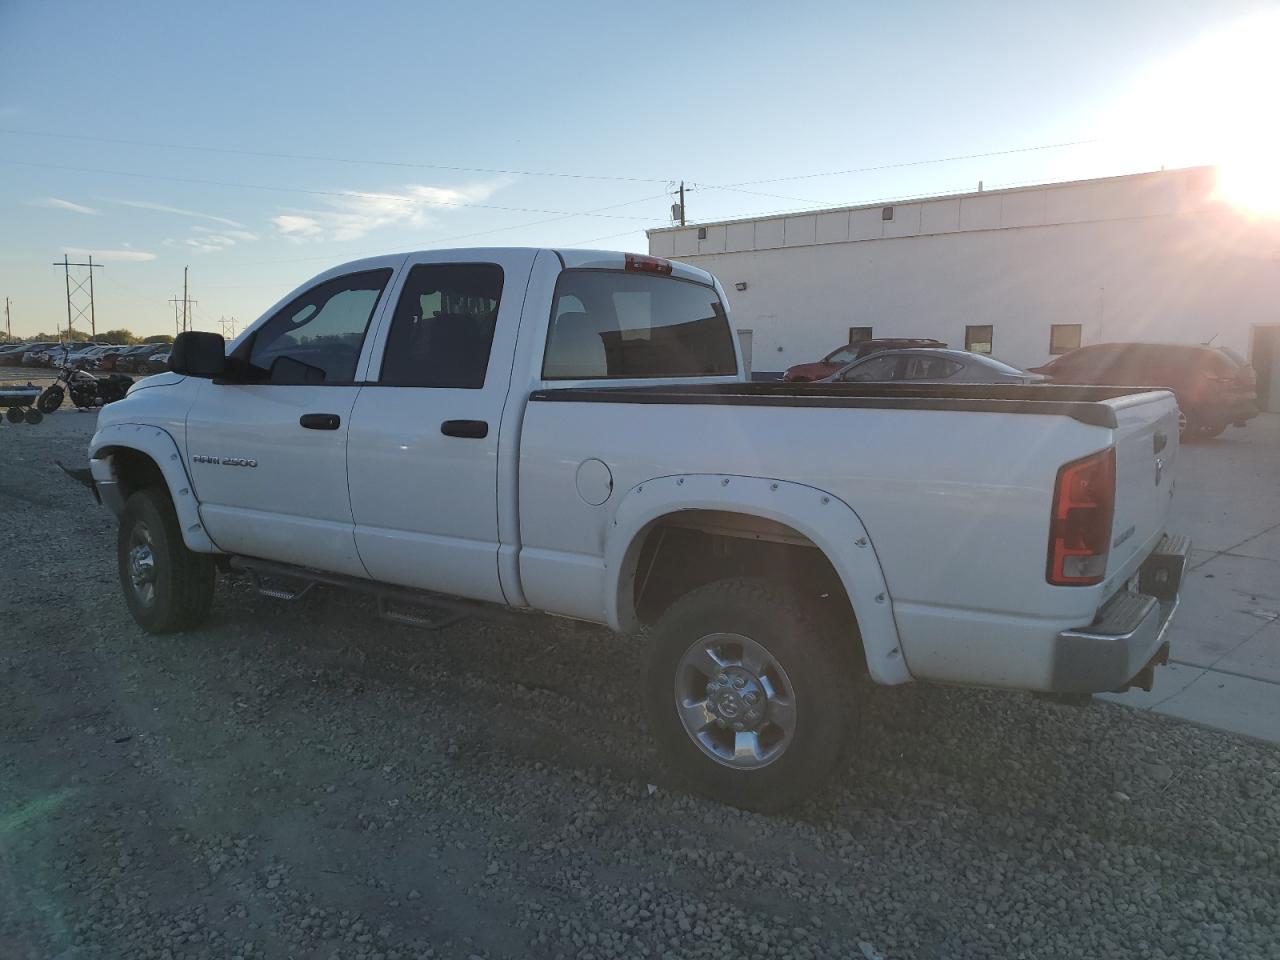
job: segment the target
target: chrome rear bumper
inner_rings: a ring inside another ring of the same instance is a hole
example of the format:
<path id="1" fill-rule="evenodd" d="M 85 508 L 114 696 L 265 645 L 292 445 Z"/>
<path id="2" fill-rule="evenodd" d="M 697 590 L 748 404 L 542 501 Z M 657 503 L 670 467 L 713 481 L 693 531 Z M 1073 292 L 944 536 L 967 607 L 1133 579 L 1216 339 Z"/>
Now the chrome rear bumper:
<path id="1" fill-rule="evenodd" d="M 1178 593 L 1190 546 L 1189 538 L 1166 535 L 1138 571 L 1136 589 L 1121 591 L 1103 606 L 1092 624 L 1087 627 L 1060 632 L 1055 642 L 1050 691 L 1057 693 L 1121 692 L 1135 685 L 1150 690 L 1154 667 L 1168 660 L 1168 646 L 1165 635 L 1179 602 Z"/>

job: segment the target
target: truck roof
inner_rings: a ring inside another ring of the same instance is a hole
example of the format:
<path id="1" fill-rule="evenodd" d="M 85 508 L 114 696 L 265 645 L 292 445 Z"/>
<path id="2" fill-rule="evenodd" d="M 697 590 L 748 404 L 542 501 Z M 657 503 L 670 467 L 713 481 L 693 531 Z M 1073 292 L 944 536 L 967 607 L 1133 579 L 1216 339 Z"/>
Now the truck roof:
<path id="1" fill-rule="evenodd" d="M 384 261 L 386 257 L 399 255 L 414 257 L 434 255 L 447 259 L 457 259 L 463 257 L 483 259 L 486 254 L 521 252 L 533 254 L 546 250 L 556 255 L 565 268 L 592 269 L 624 269 L 626 256 L 655 260 L 661 259 L 642 254 L 605 250 L 569 248 L 529 247 L 465 247 L 461 248 L 444 248 L 394 252 L 377 257 L 365 258 L 338 265 L 325 273 L 330 275 L 370 265 L 373 261 Z M 671 276 L 713 286 L 717 283 L 711 273 L 680 261 L 668 260 L 672 268 Z"/>

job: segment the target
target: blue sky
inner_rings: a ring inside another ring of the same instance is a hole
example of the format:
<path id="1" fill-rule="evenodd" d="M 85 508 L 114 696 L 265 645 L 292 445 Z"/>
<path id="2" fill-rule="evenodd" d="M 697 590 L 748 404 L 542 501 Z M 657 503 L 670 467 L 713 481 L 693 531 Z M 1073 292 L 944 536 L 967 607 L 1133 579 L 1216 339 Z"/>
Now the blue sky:
<path id="1" fill-rule="evenodd" d="M 687 180 L 689 217 L 704 220 L 974 188 L 1129 172 L 1214 160 L 1210 149 L 1133 133 L 1130 93 L 1205 34 L 1261 8 L 1256 4 L 1163 0 L 1076 4 L 912 3 L 467 4 L 279 2 L 63 4 L 0 0 L 0 297 L 11 296 L 16 336 L 66 323 L 63 277 L 52 261 L 92 250 L 106 265 L 96 279 L 98 327 L 172 333 L 172 306 L 188 264 L 198 327 L 214 330 L 221 315 L 248 321 L 305 278 L 346 259 L 392 250 L 475 245 L 581 245 L 644 250 L 644 228 L 669 223 L 668 181 Z M 830 176 L 816 174 L 1079 141 L 1073 146 Z"/>

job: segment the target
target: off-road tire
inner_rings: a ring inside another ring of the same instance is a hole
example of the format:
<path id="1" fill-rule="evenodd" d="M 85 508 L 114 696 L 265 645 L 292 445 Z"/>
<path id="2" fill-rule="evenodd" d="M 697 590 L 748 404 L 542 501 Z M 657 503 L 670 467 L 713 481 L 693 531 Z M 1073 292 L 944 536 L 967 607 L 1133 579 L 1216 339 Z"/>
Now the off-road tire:
<path id="1" fill-rule="evenodd" d="M 766 581 L 734 578 L 717 581 L 690 592 L 670 606 L 652 629 L 646 672 L 646 705 L 651 730 L 662 756 L 681 785 L 697 793 L 739 808 L 763 812 L 778 811 L 815 794 L 844 754 L 846 745 L 854 736 L 855 699 L 860 686 L 850 649 L 822 627 L 791 591 Z M 781 755 L 765 766 L 749 770 L 734 769 L 709 757 L 687 732 L 676 711 L 676 674 L 682 657 L 696 640 L 716 633 L 739 634 L 763 646 L 787 673 L 795 694 L 796 726 L 790 742 Z"/>
<path id="2" fill-rule="evenodd" d="M 160 634 L 183 630 L 196 626 L 206 618 L 211 608 L 215 583 L 215 565 L 213 557 L 190 551 L 183 542 L 175 510 L 166 490 L 153 487 L 138 491 L 129 497 L 120 520 L 117 542 L 117 555 L 120 583 L 130 612 L 138 624 L 149 633 Z M 149 603 L 143 601 L 133 583 L 130 556 L 132 534 L 139 523 L 144 524 L 151 537 L 151 546 L 154 557 L 154 595 Z"/>

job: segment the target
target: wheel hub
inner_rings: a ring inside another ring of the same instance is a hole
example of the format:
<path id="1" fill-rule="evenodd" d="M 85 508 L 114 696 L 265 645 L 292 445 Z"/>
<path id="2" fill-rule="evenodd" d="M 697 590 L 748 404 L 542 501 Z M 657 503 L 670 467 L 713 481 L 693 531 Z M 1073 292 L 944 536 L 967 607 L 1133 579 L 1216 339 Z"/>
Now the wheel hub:
<path id="1" fill-rule="evenodd" d="M 707 702 L 718 726 L 738 730 L 755 730 L 764 720 L 767 710 L 767 697 L 758 677 L 743 667 L 733 666 L 711 679 L 706 688 Z"/>
<path id="2" fill-rule="evenodd" d="M 135 586 L 140 588 L 155 581 L 155 563 L 153 551 L 149 545 L 143 543 L 135 546 L 130 550 L 129 559 L 131 578 Z"/>

